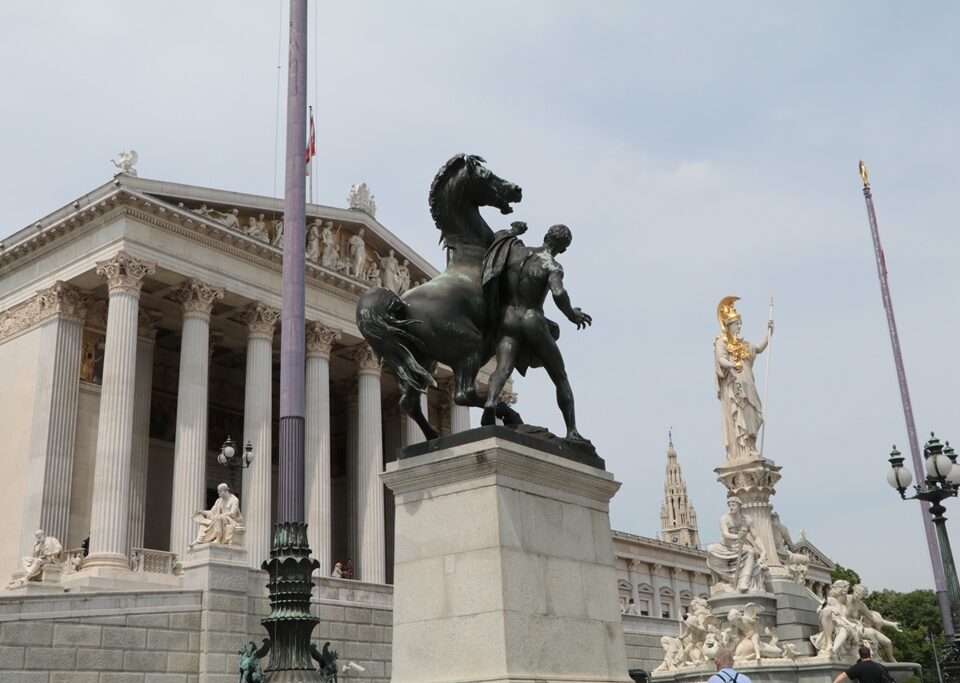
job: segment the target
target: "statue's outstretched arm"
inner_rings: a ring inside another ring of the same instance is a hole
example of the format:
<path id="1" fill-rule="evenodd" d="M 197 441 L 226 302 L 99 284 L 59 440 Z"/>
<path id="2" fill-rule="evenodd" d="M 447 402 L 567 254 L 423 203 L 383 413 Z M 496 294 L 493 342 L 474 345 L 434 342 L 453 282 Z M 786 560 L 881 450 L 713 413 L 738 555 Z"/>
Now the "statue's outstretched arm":
<path id="1" fill-rule="evenodd" d="M 558 268 L 549 274 L 549 284 L 554 301 L 558 307 L 570 321 L 576 325 L 578 329 L 592 324 L 592 317 L 585 313 L 580 309 L 572 306 L 569 295 L 563 285 L 563 273 L 562 269 Z"/>

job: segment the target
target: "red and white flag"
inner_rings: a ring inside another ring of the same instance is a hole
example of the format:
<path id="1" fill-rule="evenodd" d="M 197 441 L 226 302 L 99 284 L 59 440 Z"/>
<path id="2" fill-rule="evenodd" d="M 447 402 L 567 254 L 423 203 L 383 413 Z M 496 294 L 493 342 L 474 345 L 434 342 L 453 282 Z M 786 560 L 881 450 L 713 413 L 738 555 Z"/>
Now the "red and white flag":
<path id="1" fill-rule="evenodd" d="M 316 154 L 314 118 L 311 110 L 309 120 L 309 135 L 305 154 L 306 168 L 306 175 L 311 175 L 311 160 Z"/>

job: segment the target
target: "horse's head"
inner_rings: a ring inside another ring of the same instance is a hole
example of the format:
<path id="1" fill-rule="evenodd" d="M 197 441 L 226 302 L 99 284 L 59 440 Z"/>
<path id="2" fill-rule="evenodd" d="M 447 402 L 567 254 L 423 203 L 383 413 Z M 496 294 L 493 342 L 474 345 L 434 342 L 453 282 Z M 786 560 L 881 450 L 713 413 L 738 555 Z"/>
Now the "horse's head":
<path id="1" fill-rule="evenodd" d="M 493 232 L 480 215 L 479 206 L 493 206 L 506 215 L 512 212 L 511 204 L 522 200 L 522 190 L 518 185 L 500 178 L 484 166 L 485 160 L 476 155 L 458 154 L 450 159 L 438 172 L 431 187 L 429 201 L 432 216 L 437 227 L 441 230 L 448 245 L 454 243 L 469 243 L 487 246 L 492 241 Z"/>
<path id="2" fill-rule="evenodd" d="M 478 206 L 492 206 L 499 209 L 503 215 L 512 213 L 513 209 L 509 204 L 519 202 L 522 198 L 522 190 L 520 186 L 501 178 L 484 166 L 485 160 L 477 155 L 464 155 L 465 191 L 465 197 Z"/>

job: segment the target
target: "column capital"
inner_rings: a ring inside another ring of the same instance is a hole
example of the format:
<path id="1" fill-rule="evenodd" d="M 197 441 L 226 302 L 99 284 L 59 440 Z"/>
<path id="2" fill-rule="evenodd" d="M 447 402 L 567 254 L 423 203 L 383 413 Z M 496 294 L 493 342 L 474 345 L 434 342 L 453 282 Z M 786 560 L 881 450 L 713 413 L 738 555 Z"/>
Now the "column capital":
<path id="1" fill-rule="evenodd" d="M 110 294 L 119 293 L 128 294 L 139 297 L 140 292 L 144 278 L 156 272 L 156 264 L 138 259 L 123 251 L 120 251 L 108 260 L 96 263 L 96 272 L 107 279 Z"/>
<path id="2" fill-rule="evenodd" d="M 305 329 L 306 331 L 306 352 L 308 357 L 320 357 L 329 359 L 333 342 L 340 340 L 342 335 L 340 331 L 329 327 L 318 321 L 307 321 Z"/>
<path id="3" fill-rule="evenodd" d="M 239 316 L 247 326 L 249 338 L 263 338 L 272 340 L 276 324 L 280 319 L 282 311 L 257 301 L 250 303 L 240 312 Z"/>
<path id="4" fill-rule="evenodd" d="M 57 281 L 50 287 L 37 292 L 38 319 L 42 320 L 50 317 L 59 316 L 79 322 L 83 322 L 86 316 L 87 309 L 94 301 L 93 297 L 82 292 L 75 287 L 62 281 Z"/>
<path id="5" fill-rule="evenodd" d="M 195 278 L 188 278 L 174 293 L 174 299 L 180 302 L 185 315 L 191 315 L 209 317 L 215 300 L 223 298 L 224 294 L 223 289 L 207 284 Z"/>
<path id="6" fill-rule="evenodd" d="M 138 311 L 138 339 L 151 343 L 155 342 L 158 325 L 163 316 L 162 312 L 141 308 Z"/>
<path id="7" fill-rule="evenodd" d="M 358 374 L 373 374 L 380 375 L 381 371 L 381 364 L 377 355 L 368 343 L 364 342 L 352 348 L 352 356 L 358 367 Z"/>

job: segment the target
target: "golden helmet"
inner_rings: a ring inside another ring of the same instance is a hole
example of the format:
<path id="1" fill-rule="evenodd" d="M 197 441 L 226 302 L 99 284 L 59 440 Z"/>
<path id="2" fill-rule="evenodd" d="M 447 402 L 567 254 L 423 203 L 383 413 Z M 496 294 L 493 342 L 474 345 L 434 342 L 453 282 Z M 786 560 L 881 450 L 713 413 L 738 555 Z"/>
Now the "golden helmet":
<path id="1" fill-rule="evenodd" d="M 723 332 L 726 332 L 728 324 L 734 321 L 740 321 L 741 317 L 734 307 L 734 303 L 741 298 L 734 296 L 726 296 L 720 302 L 717 307 L 717 318 Z"/>

